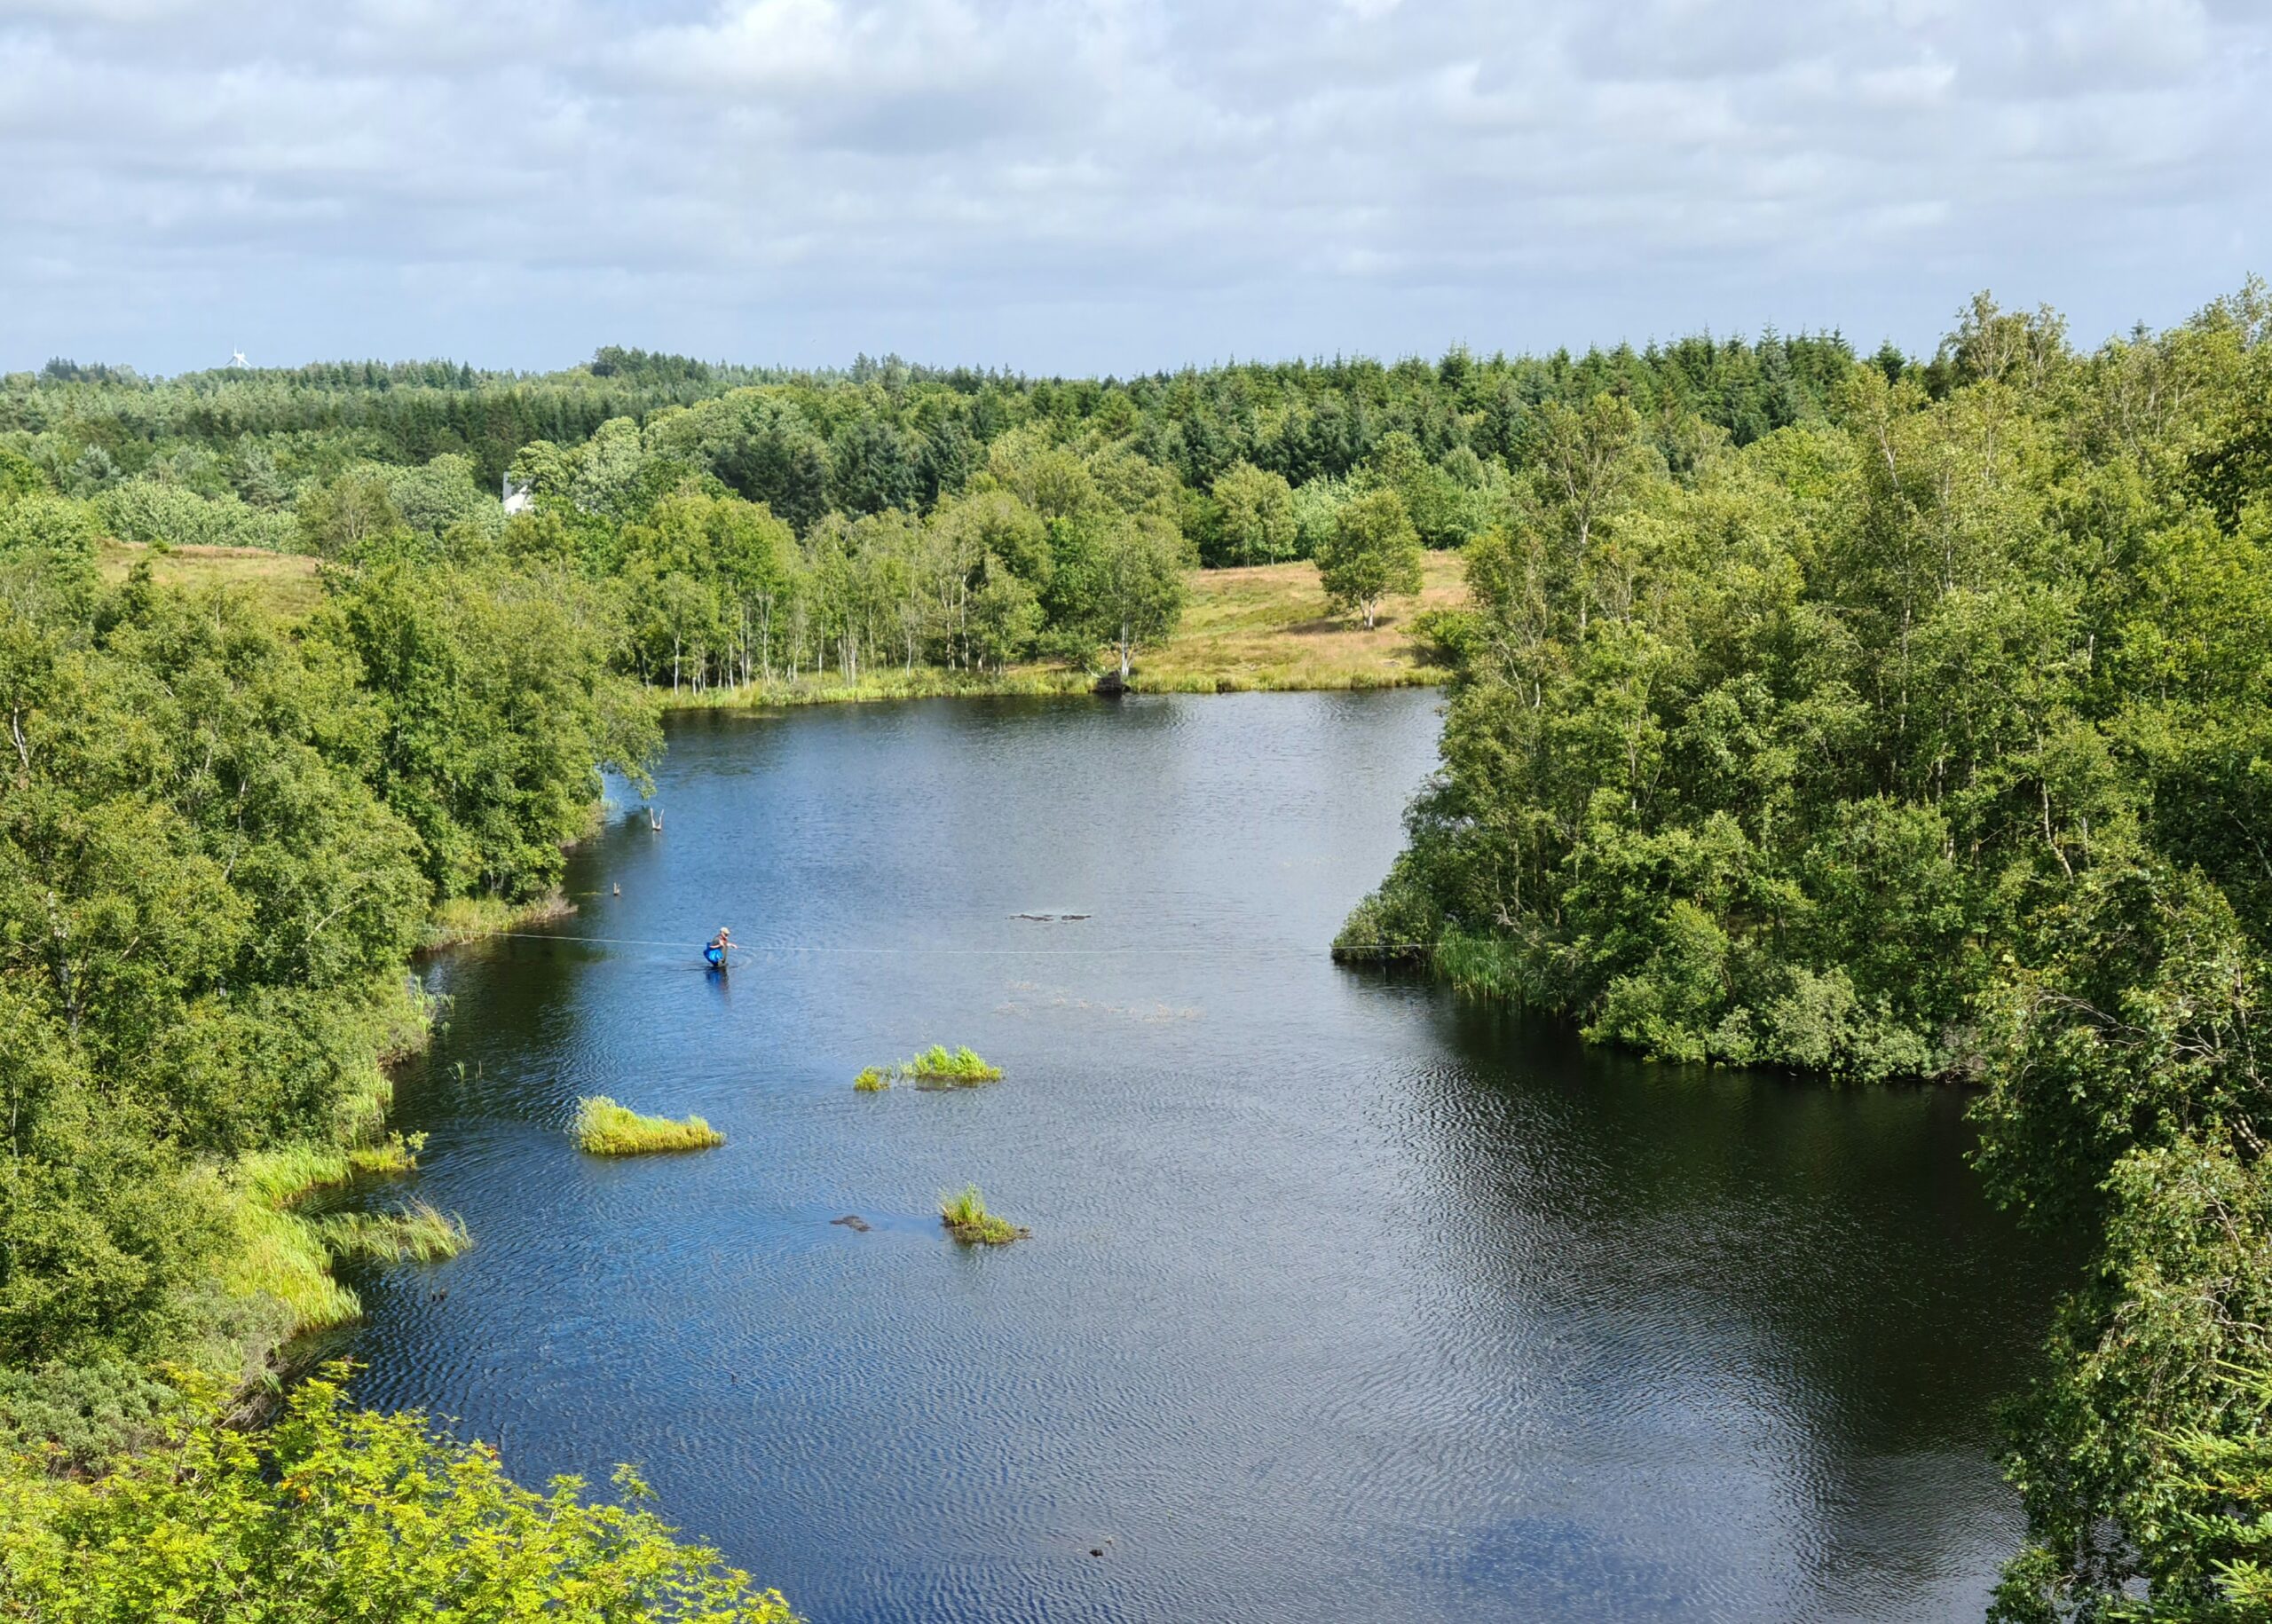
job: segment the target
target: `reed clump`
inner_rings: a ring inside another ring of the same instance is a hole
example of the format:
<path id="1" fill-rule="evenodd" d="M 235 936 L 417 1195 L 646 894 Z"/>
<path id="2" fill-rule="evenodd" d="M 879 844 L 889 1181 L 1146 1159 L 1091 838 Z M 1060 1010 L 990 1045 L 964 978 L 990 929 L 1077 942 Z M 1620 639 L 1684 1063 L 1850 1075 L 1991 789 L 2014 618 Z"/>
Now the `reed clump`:
<path id="1" fill-rule="evenodd" d="M 1030 1237 L 1032 1232 L 988 1210 L 981 1189 L 973 1183 L 958 1192 L 943 1194 L 941 1208 L 942 1223 L 958 1242 L 966 1244 L 1003 1244 Z"/>
<path id="2" fill-rule="evenodd" d="M 352 1258 L 376 1264 L 432 1263 L 455 1257 L 471 1246 L 471 1237 L 462 1220 L 421 1201 L 394 1212 L 342 1212 L 327 1216 L 318 1226 L 321 1243 L 335 1259 Z"/>
<path id="3" fill-rule="evenodd" d="M 276 1305 L 276 1337 L 332 1328 L 356 1321 L 363 1313 L 359 1297 L 330 1274 L 331 1257 L 318 1224 L 282 1205 L 240 1193 L 225 1205 L 231 1241 L 217 1270 L 217 1282 L 226 1297 L 242 1302 L 265 1301 Z"/>
<path id="4" fill-rule="evenodd" d="M 592 1155 L 616 1156 L 700 1149 L 722 1145 L 726 1138 L 697 1115 L 680 1120 L 645 1116 L 630 1110 L 605 1095 L 581 1099 L 571 1132 L 580 1149 Z"/>
<path id="5" fill-rule="evenodd" d="M 273 1207 L 288 1207 L 317 1190 L 346 1185 L 359 1178 L 401 1177 L 416 1170 L 416 1155 L 423 1146 L 424 1135 L 404 1136 L 397 1132 L 375 1144 L 355 1147 L 296 1146 L 248 1154 L 238 1163 L 237 1177 L 248 1193 Z"/>
<path id="6" fill-rule="evenodd" d="M 919 1082 L 934 1082 L 953 1086 L 965 1086 L 998 1080 L 1003 1075 L 1001 1068 L 989 1064 L 968 1047 L 959 1047 L 951 1052 L 943 1045 L 934 1045 L 905 1064 L 908 1075 Z"/>
<path id="7" fill-rule="evenodd" d="M 951 1050 L 935 1044 L 910 1059 L 889 1067 L 867 1067 L 856 1077 L 853 1087 L 859 1092 L 881 1092 L 899 1082 L 908 1082 L 922 1088 L 953 1088 L 975 1086 L 1001 1079 L 1003 1069 L 990 1064 L 966 1046 Z"/>

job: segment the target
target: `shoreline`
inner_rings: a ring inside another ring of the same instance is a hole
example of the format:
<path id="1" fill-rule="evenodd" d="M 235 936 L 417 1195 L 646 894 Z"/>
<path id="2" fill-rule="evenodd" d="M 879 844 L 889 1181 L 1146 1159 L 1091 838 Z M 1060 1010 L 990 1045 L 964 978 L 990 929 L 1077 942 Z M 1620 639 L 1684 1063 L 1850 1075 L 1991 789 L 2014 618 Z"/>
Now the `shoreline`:
<path id="1" fill-rule="evenodd" d="M 835 679 L 760 680 L 746 684 L 677 693 L 656 690 L 658 707 L 663 714 L 707 711 L 774 710 L 835 704 L 862 704 L 939 698 L 1072 698 L 1108 695 L 1102 674 L 1068 669 L 1019 668 L 990 677 L 920 668 L 913 672 L 895 671 L 885 677 L 864 676 L 848 683 Z M 1151 676 L 1139 667 L 1118 691 L 1136 695 L 1384 691 L 1444 686 L 1445 674 L 1432 668 L 1414 666 L 1324 675 L 1231 670 L 1182 672 Z"/>

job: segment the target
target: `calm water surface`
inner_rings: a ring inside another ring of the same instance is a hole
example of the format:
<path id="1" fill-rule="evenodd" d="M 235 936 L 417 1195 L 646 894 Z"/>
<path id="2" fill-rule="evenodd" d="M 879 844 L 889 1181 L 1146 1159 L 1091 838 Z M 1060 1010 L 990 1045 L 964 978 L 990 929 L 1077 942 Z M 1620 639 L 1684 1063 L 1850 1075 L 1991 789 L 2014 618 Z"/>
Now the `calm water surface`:
<path id="1" fill-rule="evenodd" d="M 366 1280 L 365 1399 L 426 1406 L 496 1441 L 525 1480 L 639 1462 L 673 1519 L 785 1592 L 815 1621 L 1973 1619 L 2018 1523 L 1992 1464 L 1994 1400 L 2022 1377 L 2057 1275 L 1984 1205 L 1964 1166 L 1960 1100 L 1943 1092 L 1838 1090 L 1607 1058 L 1421 986 L 1335 968 L 1324 946 L 1399 846 L 1400 809 L 1433 763 L 1434 697 L 1410 694 L 919 704 L 677 721 L 658 784 L 665 831 L 627 817 L 576 857 L 564 940 L 498 942 L 433 966 L 454 1018 L 400 1099 L 402 1125 L 430 1134 L 419 1194 L 468 1219 L 478 1245 L 454 1264 Z M 562 1134 L 577 1095 L 603 1092 L 649 1110 L 705 1114 L 731 1141 L 706 1155 L 609 1163 L 581 1158 Z M 985 1090 L 855 1095 L 852 1075 L 934 1041 L 973 1045 L 1009 1073 Z M 937 1194 L 974 1179 L 1035 1239 L 998 1251 L 958 1250 L 936 1226 Z M 722 920 L 753 947 L 723 981 L 700 968 L 698 945 Z"/>

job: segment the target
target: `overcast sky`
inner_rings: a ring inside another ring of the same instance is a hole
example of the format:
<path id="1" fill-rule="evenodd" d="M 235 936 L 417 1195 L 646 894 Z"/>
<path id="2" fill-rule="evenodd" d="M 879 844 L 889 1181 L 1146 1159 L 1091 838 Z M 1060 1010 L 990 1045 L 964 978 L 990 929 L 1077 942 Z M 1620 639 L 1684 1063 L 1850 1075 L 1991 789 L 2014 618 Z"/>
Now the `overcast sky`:
<path id="1" fill-rule="evenodd" d="M 609 342 L 753 361 L 843 362 L 858 351 L 1052 372 L 1147 371 L 1224 358 L 1540 348 L 1779 325 L 1928 349 L 1972 289 L 2066 311 L 2079 337 L 2177 319 L 2272 261 L 2272 6 L 2259 0 L 0 0 L 0 368 L 67 355 L 168 372 L 225 361 L 446 355 L 492 366 L 565 366 Z"/>

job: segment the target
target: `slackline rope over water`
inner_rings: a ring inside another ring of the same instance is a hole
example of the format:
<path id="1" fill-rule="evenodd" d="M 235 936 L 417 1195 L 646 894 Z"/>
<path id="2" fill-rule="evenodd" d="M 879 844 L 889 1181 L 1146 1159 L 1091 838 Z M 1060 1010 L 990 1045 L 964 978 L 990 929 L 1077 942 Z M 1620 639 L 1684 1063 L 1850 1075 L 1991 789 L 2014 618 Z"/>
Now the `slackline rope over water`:
<path id="1" fill-rule="evenodd" d="M 844 946 L 735 942 L 732 952 L 777 955 L 809 954 L 850 956 L 919 955 L 1006 957 L 1111 957 L 1146 954 L 1180 956 L 1201 955 L 1281 956 L 1317 957 L 1318 950 L 1302 947 L 1227 944 L 1216 946 L 1127 946 L 1108 948 L 1061 949 L 1011 947 L 984 948 L 950 946 Z M 494 938 L 685 950 L 684 941 L 654 939 L 615 938 L 541 932 L 498 931 L 467 939 L 467 942 Z M 1387 944 L 1367 950 L 1379 952 L 1415 948 L 1419 944 Z"/>

